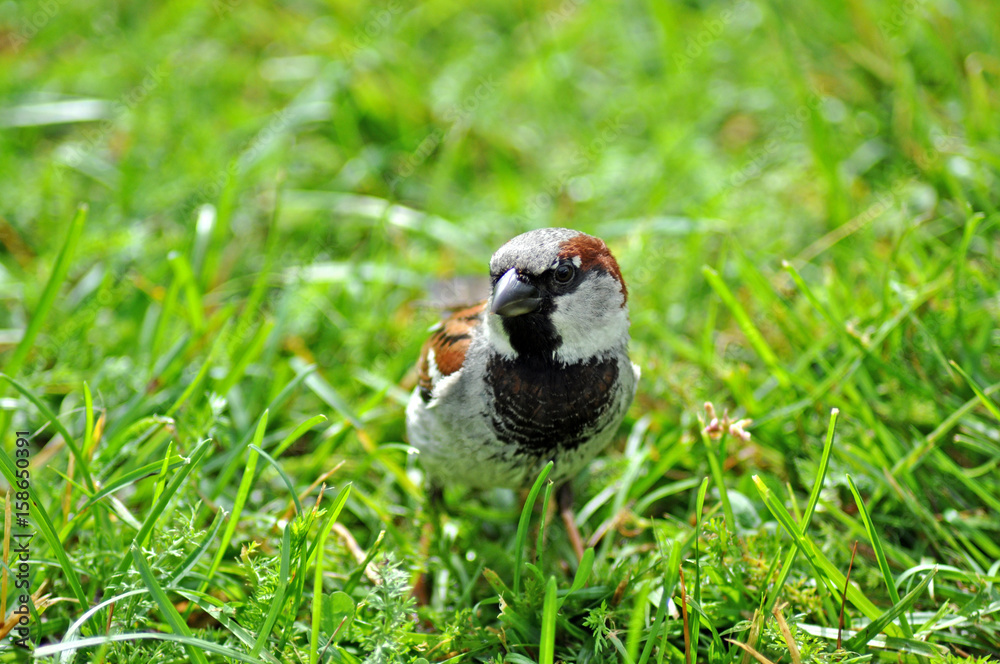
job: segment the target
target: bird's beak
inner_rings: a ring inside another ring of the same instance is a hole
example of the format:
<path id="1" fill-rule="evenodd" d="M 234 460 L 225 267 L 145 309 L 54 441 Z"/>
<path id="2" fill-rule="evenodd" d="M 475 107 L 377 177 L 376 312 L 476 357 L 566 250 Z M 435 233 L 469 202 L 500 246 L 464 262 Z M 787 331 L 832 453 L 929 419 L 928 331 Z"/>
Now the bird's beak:
<path id="1" fill-rule="evenodd" d="M 506 317 L 518 316 L 532 312 L 537 311 L 541 304 L 540 291 L 534 286 L 521 280 L 513 267 L 503 275 L 495 286 L 490 307 L 490 312 Z"/>

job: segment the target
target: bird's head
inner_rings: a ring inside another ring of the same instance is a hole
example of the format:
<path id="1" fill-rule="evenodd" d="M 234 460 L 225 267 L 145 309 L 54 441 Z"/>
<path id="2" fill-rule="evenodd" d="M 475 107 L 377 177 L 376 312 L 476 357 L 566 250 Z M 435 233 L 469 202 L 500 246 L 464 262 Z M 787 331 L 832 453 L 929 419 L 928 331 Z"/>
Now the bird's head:
<path id="1" fill-rule="evenodd" d="M 548 228 L 528 232 L 511 239 L 494 254 L 490 263 L 492 290 L 488 303 L 487 321 L 490 334 L 499 352 L 511 356 L 525 356 L 571 363 L 606 357 L 627 345 L 629 325 L 626 288 L 617 262 L 601 239 L 571 229 Z"/>

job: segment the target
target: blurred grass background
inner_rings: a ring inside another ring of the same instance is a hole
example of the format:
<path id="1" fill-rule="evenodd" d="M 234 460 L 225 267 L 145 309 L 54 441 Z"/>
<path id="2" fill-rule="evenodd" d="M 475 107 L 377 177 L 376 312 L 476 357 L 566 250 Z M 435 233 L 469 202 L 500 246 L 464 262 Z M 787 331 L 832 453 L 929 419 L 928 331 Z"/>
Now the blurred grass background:
<path id="1" fill-rule="evenodd" d="M 1000 7 L 988 1 L 712 2 L 329 2 L 176 1 L 154 3 L 0 2 L 0 341 L 3 471 L 11 484 L 15 431 L 31 431 L 33 499 L 32 587 L 72 601 L 36 601 L 32 643 L 71 661 L 410 661 L 749 661 L 740 641 L 773 661 L 941 661 L 999 653 L 1000 413 L 998 174 L 1000 170 Z M 633 356 L 644 376 L 621 441 L 575 483 L 583 535 L 604 534 L 582 588 L 572 584 L 577 567 L 559 524 L 544 529 L 543 555 L 519 549 L 517 495 L 449 493 L 444 531 L 431 533 L 404 439 L 403 411 L 411 368 L 437 312 L 425 302 L 442 278 L 484 274 L 491 251 L 518 232 L 554 224 L 604 237 L 622 264 L 632 302 Z M 704 401 L 755 421 L 750 442 L 699 436 Z M 841 596 L 854 541 L 859 541 L 846 608 L 846 649 L 835 651 Z M 413 607 L 407 590 L 423 570 L 434 583 L 429 606 Z M 821 454 L 832 407 L 841 412 L 828 457 Z M 511 587 L 523 554 L 533 561 L 523 589 Z M 804 525 L 804 540 L 792 539 L 781 509 Z M 789 633 L 767 612 L 785 601 Z M 326 513 L 312 511 L 324 480 Z M 83 621 L 84 610 L 116 597 Z"/>

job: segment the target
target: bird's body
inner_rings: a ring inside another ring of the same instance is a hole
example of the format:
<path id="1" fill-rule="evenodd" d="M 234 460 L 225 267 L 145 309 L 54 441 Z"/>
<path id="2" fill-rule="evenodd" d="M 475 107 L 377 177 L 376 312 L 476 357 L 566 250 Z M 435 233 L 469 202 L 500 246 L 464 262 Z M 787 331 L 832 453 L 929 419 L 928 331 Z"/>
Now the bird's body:
<path id="1" fill-rule="evenodd" d="M 455 313 L 436 329 L 424 347 L 418 367 L 420 381 L 408 404 L 406 421 L 410 442 L 420 453 L 419 459 L 433 484 L 517 488 L 531 483 L 549 460 L 555 461 L 550 478 L 559 484 L 575 475 L 612 440 L 634 396 L 639 371 L 628 359 L 629 325 L 626 290 L 617 264 L 602 240 L 568 229 L 544 229 L 519 235 L 499 249 L 490 262 L 493 291 L 484 303 Z"/>

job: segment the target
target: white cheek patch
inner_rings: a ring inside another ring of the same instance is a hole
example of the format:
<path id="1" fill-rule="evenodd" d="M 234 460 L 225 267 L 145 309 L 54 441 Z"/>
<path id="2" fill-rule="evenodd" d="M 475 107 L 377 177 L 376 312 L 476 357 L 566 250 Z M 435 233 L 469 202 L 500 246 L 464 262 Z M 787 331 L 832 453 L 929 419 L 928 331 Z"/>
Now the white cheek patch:
<path id="1" fill-rule="evenodd" d="M 556 298 L 556 306 L 550 317 L 562 342 L 556 352 L 556 358 L 567 363 L 584 361 L 597 356 L 603 356 L 627 343 L 629 324 L 627 307 L 623 306 L 624 300 L 619 282 L 608 274 L 597 274 L 588 278 L 585 284 L 573 291 Z"/>
<path id="2" fill-rule="evenodd" d="M 508 359 L 515 357 L 516 354 L 508 339 L 506 334 L 502 328 L 502 317 L 491 313 L 487 313 L 485 329 L 485 338 L 488 346 L 501 355 Z"/>

